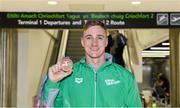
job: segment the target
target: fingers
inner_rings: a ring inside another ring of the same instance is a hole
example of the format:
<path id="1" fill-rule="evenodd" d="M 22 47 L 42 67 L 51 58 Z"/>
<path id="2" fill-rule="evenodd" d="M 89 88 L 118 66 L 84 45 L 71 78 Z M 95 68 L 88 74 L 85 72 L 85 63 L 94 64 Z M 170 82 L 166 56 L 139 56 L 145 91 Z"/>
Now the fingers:
<path id="1" fill-rule="evenodd" d="M 53 73 L 59 72 L 61 70 L 61 66 L 60 63 L 58 63 L 54 65 L 49 68 L 49 71 Z"/>
<path id="2" fill-rule="evenodd" d="M 50 72 L 54 73 L 58 72 L 63 71 L 63 72 L 72 71 L 73 64 L 71 60 L 65 60 L 67 61 L 63 61 L 63 63 L 58 63 L 50 67 L 49 70 Z"/>
<path id="3" fill-rule="evenodd" d="M 50 80 L 54 82 L 57 82 L 61 80 L 66 76 L 68 75 L 64 74 L 64 73 L 61 68 L 61 66 L 58 62 L 58 64 L 56 64 L 50 67 L 49 70 L 48 75 Z"/>
<path id="4" fill-rule="evenodd" d="M 55 82 L 62 80 L 64 78 L 72 73 L 72 71 L 73 63 L 71 59 L 67 58 L 62 58 L 64 59 L 60 58 L 62 59 L 58 60 L 57 64 L 54 65 L 49 68 L 49 73 L 48 74 L 50 78 L 50 80 L 51 80 Z"/>

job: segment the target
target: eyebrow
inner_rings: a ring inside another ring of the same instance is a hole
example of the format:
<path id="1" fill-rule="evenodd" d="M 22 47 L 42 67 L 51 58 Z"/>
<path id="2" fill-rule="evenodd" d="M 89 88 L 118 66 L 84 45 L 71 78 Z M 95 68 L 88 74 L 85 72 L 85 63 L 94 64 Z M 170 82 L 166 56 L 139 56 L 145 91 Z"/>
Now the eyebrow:
<path id="1" fill-rule="evenodd" d="M 100 37 L 105 37 L 105 35 L 104 35 L 99 34 L 99 35 L 96 36 Z"/>
<path id="2" fill-rule="evenodd" d="M 83 37 L 86 37 L 93 36 L 90 34 L 88 34 Z"/>
<path id="3" fill-rule="evenodd" d="M 105 35 L 98 34 L 97 36 L 100 37 L 105 37 Z M 91 34 L 87 34 L 86 36 L 85 34 L 85 37 L 92 36 Z"/>

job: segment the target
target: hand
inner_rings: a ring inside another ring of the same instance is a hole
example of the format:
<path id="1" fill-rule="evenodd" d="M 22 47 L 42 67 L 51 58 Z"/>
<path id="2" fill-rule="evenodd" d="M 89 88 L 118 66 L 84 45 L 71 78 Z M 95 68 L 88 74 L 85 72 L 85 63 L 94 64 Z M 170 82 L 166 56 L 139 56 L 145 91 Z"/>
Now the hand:
<path id="1" fill-rule="evenodd" d="M 56 82 L 60 81 L 64 78 L 70 75 L 72 72 L 73 63 L 71 59 L 67 58 L 63 59 L 59 60 L 60 61 L 56 64 L 50 67 L 49 70 L 48 74 L 49 78 L 52 82 Z"/>

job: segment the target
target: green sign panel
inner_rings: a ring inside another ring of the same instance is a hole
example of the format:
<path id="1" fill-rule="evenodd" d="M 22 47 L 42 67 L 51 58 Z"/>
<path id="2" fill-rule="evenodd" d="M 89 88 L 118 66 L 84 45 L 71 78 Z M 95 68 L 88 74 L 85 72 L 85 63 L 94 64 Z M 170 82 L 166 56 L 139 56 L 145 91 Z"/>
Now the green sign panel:
<path id="1" fill-rule="evenodd" d="M 52 28 L 73 29 L 81 29 L 84 23 L 88 20 L 99 20 L 105 23 L 109 29 L 122 28 L 169 28 L 176 27 L 176 28 L 180 27 L 180 13 L 160 12 L 162 13 L 148 12 L 58 12 L 54 13 L 54 12 L 49 13 L 45 12 L 1 12 L 0 15 L 0 27 L 3 28 Z"/>

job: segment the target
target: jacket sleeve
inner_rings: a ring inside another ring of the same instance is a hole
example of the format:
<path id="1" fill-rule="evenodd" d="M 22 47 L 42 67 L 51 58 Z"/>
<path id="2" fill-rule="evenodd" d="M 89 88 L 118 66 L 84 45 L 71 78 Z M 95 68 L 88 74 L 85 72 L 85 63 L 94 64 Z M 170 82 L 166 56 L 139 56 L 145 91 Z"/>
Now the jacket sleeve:
<path id="1" fill-rule="evenodd" d="M 53 107 L 61 107 L 62 105 L 62 98 L 60 88 L 60 82 L 56 83 L 53 82 L 49 80 L 47 80 L 47 81 L 44 85 L 44 89 L 42 95 L 40 99 L 40 104 L 41 108 L 45 108 L 48 107 L 46 108 Z"/>
<path id="2" fill-rule="evenodd" d="M 128 80 L 129 80 L 128 83 L 128 94 L 126 102 L 127 101 L 126 103 L 128 107 L 142 107 L 141 98 L 140 100 L 140 95 L 137 85 L 134 75 L 131 74 Z"/>

